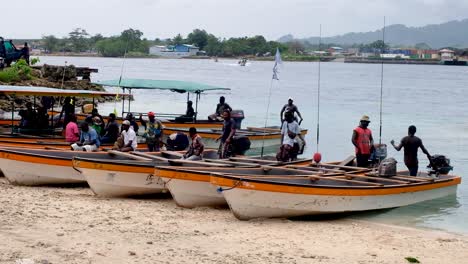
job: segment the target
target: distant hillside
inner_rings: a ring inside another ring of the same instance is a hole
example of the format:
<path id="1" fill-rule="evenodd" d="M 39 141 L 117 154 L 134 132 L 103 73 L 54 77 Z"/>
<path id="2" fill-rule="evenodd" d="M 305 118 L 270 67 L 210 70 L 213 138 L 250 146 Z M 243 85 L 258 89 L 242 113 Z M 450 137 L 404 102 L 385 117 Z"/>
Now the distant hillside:
<path id="1" fill-rule="evenodd" d="M 429 25 L 422 27 L 408 27 L 404 25 L 398 24 L 387 26 L 385 33 L 386 42 L 392 45 L 396 45 L 413 46 L 419 43 L 425 43 L 434 48 L 438 48 L 450 46 L 453 47 L 464 48 L 468 47 L 468 18 L 460 21 L 451 21 L 446 23 L 434 25 Z M 322 43 L 333 43 L 341 45 L 364 44 L 370 43 L 382 39 L 382 29 L 370 32 L 354 33 L 349 33 L 342 35 L 322 38 Z M 307 41 L 311 43 L 318 43 L 318 37 L 309 37 L 311 38 L 301 39 L 303 41 Z M 287 35 L 279 39 L 280 42 L 286 42 L 293 39 L 292 35 Z"/>

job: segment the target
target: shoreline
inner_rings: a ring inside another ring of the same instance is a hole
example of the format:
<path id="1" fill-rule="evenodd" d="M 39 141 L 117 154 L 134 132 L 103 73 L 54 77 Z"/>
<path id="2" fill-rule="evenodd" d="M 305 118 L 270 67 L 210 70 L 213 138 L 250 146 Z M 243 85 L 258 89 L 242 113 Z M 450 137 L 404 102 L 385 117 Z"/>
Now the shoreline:
<path id="1" fill-rule="evenodd" d="M 289 220 L 285 219 L 260 219 L 248 221 L 238 221 L 227 208 L 218 209 L 206 208 L 188 209 L 177 207 L 169 194 L 153 196 L 142 199 L 113 199 L 96 197 L 87 186 L 63 187 L 31 187 L 11 186 L 4 178 L 0 178 L 0 200 L 2 204 L 0 220 L 3 224 L 0 230 L 0 239 L 9 242 L 0 244 L 0 263 L 152 263 L 156 262 L 179 263 L 307 263 L 315 262 L 326 263 L 406 263 L 405 257 L 413 257 L 424 263 L 463 263 L 468 256 L 468 236 L 440 231 L 398 226 L 357 219 L 341 218 L 315 219 L 309 218 Z M 447 248 L 454 252 L 447 255 Z"/>

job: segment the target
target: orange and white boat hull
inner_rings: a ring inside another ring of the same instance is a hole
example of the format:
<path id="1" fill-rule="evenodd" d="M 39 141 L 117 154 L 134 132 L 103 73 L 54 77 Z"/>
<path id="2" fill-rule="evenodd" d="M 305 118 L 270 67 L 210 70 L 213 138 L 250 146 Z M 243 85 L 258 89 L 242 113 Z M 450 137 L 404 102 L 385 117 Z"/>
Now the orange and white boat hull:
<path id="1" fill-rule="evenodd" d="M 159 177 L 153 177 L 154 167 L 137 169 L 129 167 L 126 170 L 123 165 L 111 166 L 104 164 L 90 162 L 78 161 L 74 160 L 74 165 L 81 173 L 94 193 L 99 196 L 108 197 L 125 197 L 154 194 L 164 192 L 168 191 Z"/>
<path id="2" fill-rule="evenodd" d="M 400 207 L 442 197 L 456 193 L 457 185 L 455 184 L 433 183 L 440 186 L 433 188 L 427 188 L 419 187 L 396 190 L 388 189 L 382 192 L 367 190 L 362 190 L 360 195 L 356 192 L 341 192 L 340 189 L 330 189 L 327 191 L 317 189 L 314 195 L 314 188 L 310 188 L 307 193 L 302 193 L 294 187 L 288 186 L 283 186 L 283 191 L 267 190 L 268 188 L 264 188 L 256 189 L 256 186 L 262 184 L 247 182 L 243 182 L 236 187 L 222 192 L 233 213 L 238 219 L 245 220 L 256 218 L 292 217 L 299 216 L 364 211 Z M 223 184 L 224 180 L 219 180 L 219 178 L 212 177 L 212 183 L 223 188 L 229 188 L 233 186 L 230 180 L 231 184 Z M 279 188 L 279 185 L 272 188 Z"/>
<path id="3" fill-rule="evenodd" d="M 169 190 L 177 205 L 182 207 L 189 208 L 202 207 L 206 206 L 213 207 L 227 205 L 226 201 L 222 194 L 218 192 L 215 186 L 210 183 L 210 174 L 196 174 L 187 172 L 173 171 L 164 171 L 156 169 L 155 175 L 159 176 L 165 183 L 165 185 Z"/>
<path id="4" fill-rule="evenodd" d="M 39 185 L 67 184 L 72 183 L 83 183 L 85 180 L 82 175 L 70 166 L 64 166 L 51 163 L 38 163 L 23 161 L 1 157 L 0 158 L 0 167 L 3 173 L 10 183 L 17 185 L 26 185 L 30 186 Z"/>

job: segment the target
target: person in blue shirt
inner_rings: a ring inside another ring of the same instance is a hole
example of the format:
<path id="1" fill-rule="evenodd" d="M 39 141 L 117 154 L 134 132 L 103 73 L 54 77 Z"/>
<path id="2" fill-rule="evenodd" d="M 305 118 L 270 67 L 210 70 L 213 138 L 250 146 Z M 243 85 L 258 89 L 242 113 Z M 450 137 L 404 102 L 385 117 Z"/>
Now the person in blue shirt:
<path id="1" fill-rule="evenodd" d="M 79 151 L 86 151 L 88 152 L 97 151 L 100 145 L 100 143 L 98 135 L 96 131 L 96 130 L 91 127 L 89 127 L 89 124 L 85 122 L 84 121 L 81 125 L 81 131 L 80 138 L 79 142 L 75 143 L 71 145 L 72 150 Z"/>

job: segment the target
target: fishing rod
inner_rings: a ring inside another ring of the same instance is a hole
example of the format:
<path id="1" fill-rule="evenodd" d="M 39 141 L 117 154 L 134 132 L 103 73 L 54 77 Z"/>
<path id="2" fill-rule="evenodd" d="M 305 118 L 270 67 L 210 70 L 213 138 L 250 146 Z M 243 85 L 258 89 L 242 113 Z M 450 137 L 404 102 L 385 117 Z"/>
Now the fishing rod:
<path id="1" fill-rule="evenodd" d="M 321 44 L 322 30 L 322 26 L 320 23 L 319 30 L 319 44 L 318 49 L 319 49 L 318 70 L 317 93 L 317 116 L 316 145 L 316 152 L 313 157 L 314 161 L 318 164 L 321 160 L 321 155 L 319 151 L 319 147 L 320 129 L 320 90 L 321 78 L 320 80 L 321 74 Z"/>
<path id="2" fill-rule="evenodd" d="M 383 104 L 383 88 L 384 68 L 384 61 L 382 55 L 383 53 L 384 55 L 385 47 L 385 32 L 386 22 L 386 18 L 384 15 L 383 27 L 382 34 L 382 38 L 381 57 L 381 71 L 380 90 L 380 117 L 379 136 L 379 145 L 383 144 L 382 143 L 382 122 Z"/>
<path id="3" fill-rule="evenodd" d="M 114 101 L 114 114 L 117 115 L 116 105 L 118 98 L 118 92 L 120 91 L 121 87 L 121 83 L 124 69 L 126 58 L 126 57 L 128 50 L 129 42 L 129 38 L 128 38 L 126 43 L 126 47 L 125 49 L 121 67 L 120 75 L 118 85 L 118 89 L 116 97 Z M 125 98 L 122 98 L 122 119 L 124 116 L 125 102 Z M 124 94 L 125 92 L 125 88 L 122 88 L 123 92 Z M 129 99 L 130 101 L 130 98 Z"/>

